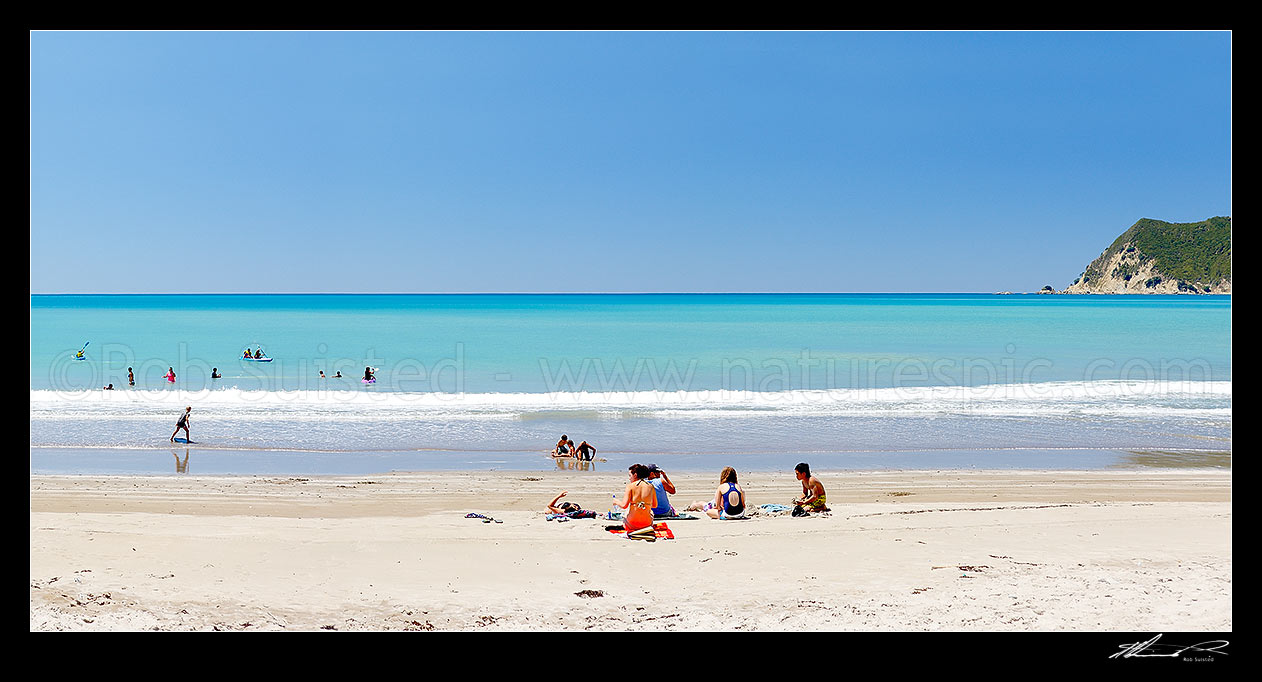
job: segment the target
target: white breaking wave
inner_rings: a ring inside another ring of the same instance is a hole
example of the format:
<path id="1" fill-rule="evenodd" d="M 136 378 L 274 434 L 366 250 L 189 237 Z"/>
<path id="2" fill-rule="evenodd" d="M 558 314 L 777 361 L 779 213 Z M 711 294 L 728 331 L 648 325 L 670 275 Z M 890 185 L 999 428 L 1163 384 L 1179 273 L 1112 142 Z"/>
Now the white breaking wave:
<path id="1" fill-rule="evenodd" d="M 908 416 L 965 414 L 1001 417 L 1071 416 L 1136 418 L 1195 417 L 1231 419 L 1231 381 L 1098 381 L 861 389 L 803 390 L 768 392 L 718 390 L 704 391 L 577 392 L 541 393 L 431 393 L 322 390 L 272 391 L 229 388 L 196 391 L 172 390 L 59 391 L 40 389 L 29 392 L 32 421 L 71 418 L 140 418 L 177 411 L 190 404 L 196 410 L 248 418 L 375 420 L 411 419 L 420 416 L 471 419 L 506 419 L 570 412 L 576 417 L 613 418 L 657 417 L 698 419 L 749 416 Z"/>

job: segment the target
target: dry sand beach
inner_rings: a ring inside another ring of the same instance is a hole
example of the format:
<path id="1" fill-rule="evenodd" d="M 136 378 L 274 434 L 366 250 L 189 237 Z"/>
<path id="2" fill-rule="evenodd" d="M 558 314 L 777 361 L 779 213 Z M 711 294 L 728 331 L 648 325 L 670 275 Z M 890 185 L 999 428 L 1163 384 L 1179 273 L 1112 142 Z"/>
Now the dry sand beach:
<path id="1" fill-rule="evenodd" d="M 813 518 L 760 514 L 746 521 L 682 520 L 668 522 L 675 540 L 628 540 L 605 531 L 606 520 L 547 521 L 544 506 L 561 489 L 584 507 L 604 511 L 627 479 L 622 471 L 392 473 L 366 477 L 30 476 L 30 630 L 591 630 L 770 631 L 809 629 L 848 631 L 1220 631 L 1232 629 L 1231 472 L 1206 469 L 1112 471 L 929 471 L 821 472 L 833 513 Z M 751 505 L 789 502 L 800 488 L 788 472 L 741 474 Z M 713 496 L 716 474 L 674 474 L 676 508 Z M 493 516 L 502 524 L 464 518 L 471 511 Z"/>

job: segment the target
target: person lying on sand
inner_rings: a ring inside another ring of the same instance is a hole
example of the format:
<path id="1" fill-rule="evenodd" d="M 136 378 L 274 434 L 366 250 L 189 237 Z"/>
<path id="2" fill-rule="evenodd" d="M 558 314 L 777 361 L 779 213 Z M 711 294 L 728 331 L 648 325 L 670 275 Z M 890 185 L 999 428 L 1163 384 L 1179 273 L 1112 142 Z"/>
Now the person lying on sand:
<path id="1" fill-rule="evenodd" d="M 725 467 L 720 474 L 720 483 L 712 501 L 694 503 L 687 508 L 688 511 L 704 511 L 711 519 L 735 519 L 744 518 L 746 503 L 745 493 L 738 483 L 736 470 L 731 467 Z"/>
<path id="2" fill-rule="evenodd" d="M 801 497 L 794 499 L 793 504 L 801 507 L 804 512 L 809 513 L 825 512 L 830 511 L 826 504 L 825 490 L 818 478 L 811 475 L 808 463 L 799 463 L 795 468 L 796 477 L 802 484 L 803 493 Z"/>
<path id="3" fill-rule="evenodd" d="M 573 512 L 583 511 L 578 504 L 569 501 L 558 503 L 560 499 L 568 494 L 568 491 L 563 491 L 552 500 L 547 506 L 550 513 L 561 514 L 567 514 Z"/>

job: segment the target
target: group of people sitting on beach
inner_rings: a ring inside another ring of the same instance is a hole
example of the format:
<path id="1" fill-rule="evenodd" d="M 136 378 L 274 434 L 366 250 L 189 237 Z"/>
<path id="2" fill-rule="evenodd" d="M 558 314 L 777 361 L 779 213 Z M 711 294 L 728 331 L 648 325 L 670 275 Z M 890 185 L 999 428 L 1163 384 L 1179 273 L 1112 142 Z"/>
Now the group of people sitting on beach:
<path id="1" fill-rule="evenodd" d="M 563 434 L 551 453 L 554 458 L 572 458 L 582 461 L 591 461 L 594 457 L 596 448 L 585 440 L 577 445 L 566 435 Z"/>
<path id="2" fill-rule="evenodd" d="M 676 493 L 676 488 L 664 471 L 655 464 L 634 464 L 629 467 L 629 481 L 621 499 L 614 495 L 613 506 L 624 510 L 623 523 L 628 533 L 652 527 L 655 519 L 678 517 L 677 513 L 668 496 Z M 736 469 L 726 466 L 719 475 L 719 485 L 712 499 L 693 503 L 686 507 L 684 511 L 701 511 L 711 518 L 722 520 L 745 518 L 748 503 L 744 489 L 739 484 Z M 823 483 L 811 473 L 808 463 L 799 463 L 795 468 L 795 475 L 802 486 L 802 495 L 793 500 L 793 516 L 800 516 L 829 511 Z M 572 518 L 591 518 L 598 515 L 570 501 L 561 501 L 568 493 L 563 491 L 546 506 L 551 514 L 563 514 Z"/>

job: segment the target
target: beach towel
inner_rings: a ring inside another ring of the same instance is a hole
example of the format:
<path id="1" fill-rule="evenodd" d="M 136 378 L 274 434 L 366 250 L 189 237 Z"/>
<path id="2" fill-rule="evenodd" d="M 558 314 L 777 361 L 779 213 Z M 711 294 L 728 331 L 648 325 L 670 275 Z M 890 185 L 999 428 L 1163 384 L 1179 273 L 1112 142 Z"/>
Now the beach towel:
<path id="1" fill-rule="evenodd" d="M 656 539 L 670 540 L 674 539 L 673 533 L 665 523 L 654 523 L 652 526 Z M 607 526 L 606 529 L 610 534 L 621 534 L 625 536 L 626 530 L 622 527 Z"/>
<path id="2" fill-rule="evenodd" d="M 765 511 L 772 512 L 776 512 L 791 511 L 792 507 L 787 505 L 779 504 L 762 504 L 759 508 Z"/>
<path id="3" fill-rule="evenodd" d="M 695 520 L 701 517 L 690 514 L 686 514 L 663 515 L 654 515 L 654 520 Z"/>

